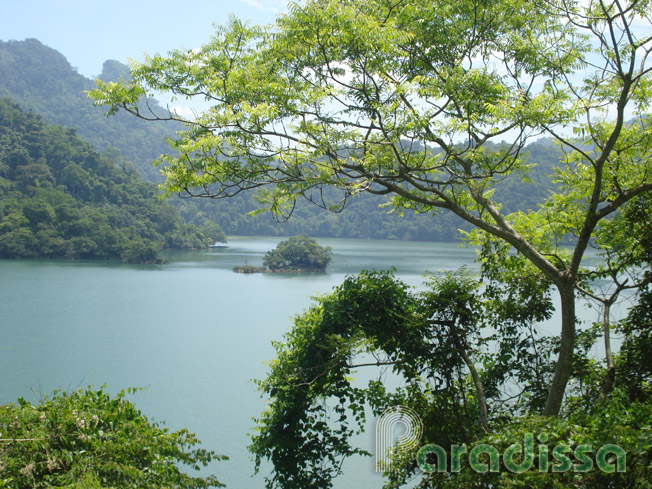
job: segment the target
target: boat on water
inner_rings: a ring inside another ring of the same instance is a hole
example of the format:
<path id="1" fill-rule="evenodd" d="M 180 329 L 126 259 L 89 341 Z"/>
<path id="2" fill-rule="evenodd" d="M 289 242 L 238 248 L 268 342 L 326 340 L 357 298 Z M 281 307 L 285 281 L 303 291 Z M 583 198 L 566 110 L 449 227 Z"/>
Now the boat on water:
<path id="1" fill-rule="evenodd" d="M 216 243 L 218 242 L 211 244 L 210 243 L 209 248 L 227 248 L 228 246 L 227 244 L 223 243 Z"/>

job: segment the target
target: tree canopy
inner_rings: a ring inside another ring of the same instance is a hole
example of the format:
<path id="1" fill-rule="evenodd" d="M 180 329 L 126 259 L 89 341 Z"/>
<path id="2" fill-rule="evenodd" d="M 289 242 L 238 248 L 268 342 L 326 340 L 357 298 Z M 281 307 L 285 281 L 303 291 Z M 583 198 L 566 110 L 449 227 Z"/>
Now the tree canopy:
<path id="1" fill-rule="evenodd" d="M 200 97 L 213 104 L 196 118 L 183 120 L 186 128 L 171 144 L 171 154 L 162 157 L 168 192 L 226 199 L 247 190 L 257 191 L 261 207 L 277 213 L 289 213 L 299 197 L 331 210 L 338 210 L 361 192 L 390 196 L 394 209 L 453 213 L 473 226 L 469 241 L 479 246 L 483 277 L 496 283 L 493 291 L 541 301 L 555 288 L 559 296 L 561 311 L 558 333 L 549 352 L 556 359 L 531 411 L 550 416 L 561 415 L 577 355 L 585 345 L 585 333 L 577 327 L 576 298 L 592 287 L 591 278 L 618 278 L 642 264 L 642 236 L 625 232 L 637 211 L 650 215 L 652 129 L 648 114 L 652 46 L 650 2 L 640 0 L 571 2 L 564 0 L 432 1 L 420 0 L 314 0 L 294 5 L 270 27 L 251 26 L 234 19 L 200 49 L 171 52 L 132 66 L 130 83 L 100 83 L 91 96 L 112 114 L 122 109 L 146 119 L 159 119 L 138 102 L 159 90 L 180 97 Z M 538 208 L 514 212 L 503 206 L 501 182 L 512 175 L 526 180 L 534 162 L 523 150 L 528 141 L 541 137 L 553 138 L 565 154 L 553 176 L 557 187 Z M 588 246 L 595 246 L 607 259 L 597 271 L 582 268 Z M 339 189 L 337 199 L 323 189 Z"/>

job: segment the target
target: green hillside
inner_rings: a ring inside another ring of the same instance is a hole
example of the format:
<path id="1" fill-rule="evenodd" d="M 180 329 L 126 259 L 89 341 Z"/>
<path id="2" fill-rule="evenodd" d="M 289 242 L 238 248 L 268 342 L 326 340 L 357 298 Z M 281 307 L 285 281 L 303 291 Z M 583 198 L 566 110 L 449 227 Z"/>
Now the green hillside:
<path id="1" fill-rule="evenodd" d="M 162 248 L 201 248 L 216 240 L 223 240 L 224 236 L 216 225 L 203 229 L 185 223 L 173 207 L 157 198 L 158 190 L 154 184 L 144 182 L 130 167 L 123 167 L 99 153 L 77 136 L 75 130 L 47 124 L 36 114 L 25 113 L 12 101 L 0 98 L 0 258 L 36 257 L 96 259 L 120 259 L 130 262 L 155 262 Z"/>
<path id="2" fill-rule="evenodd" d="M 77 129 L 79 136 L 100 151 L 116 147 L 121 156 L 136 164 L 137 170 L 149 181 L 160 181 L 159 171 L 148 164 L 168 149 L 164 139 L 168 135 L 174 134 L 175 126 L 171 124 L 149 124 L 123 113 L 110 120 L 86 98 L 84 91 L 94 88 L 94 81 L 79 74 L 61 53 L 44 45 L 35 38 L 22 41 L 0 42 L 0 96 L 8 97 L 19 103 L 23 108 L 43 115 L 48 122 Z M 99 78 L 116 80 L 126 72 L 126 67 L 115 61 L 106 61 Z"/>

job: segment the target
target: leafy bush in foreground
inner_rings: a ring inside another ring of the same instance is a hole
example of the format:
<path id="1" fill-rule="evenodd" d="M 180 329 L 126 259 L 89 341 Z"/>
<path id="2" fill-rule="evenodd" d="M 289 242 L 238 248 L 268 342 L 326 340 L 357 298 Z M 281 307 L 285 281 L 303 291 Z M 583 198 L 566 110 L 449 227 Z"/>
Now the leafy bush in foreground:
<path id="1" fill-rule="evenodd" d="M 129 389 L 112 397 L 101 389 L 95 390 L 89 388 L 68 393 L 57 392 L 35 407 L 20 397 L 17 404 L 0 406 L 0 487 L 13 489 L 54 487 L 77 488 L 96 488 L 191 489 L 224 486 L 213 475 L 206 477 L 194 477 L 179 469 L 180 464 L 186 465 L 198 470 L 212 461 L 226 458 L 211 451 L 195 447 L 201 442 L 193 434 L 184 429 L 172 432 L 151 422 L 124 397 L 136 390 Z"/>

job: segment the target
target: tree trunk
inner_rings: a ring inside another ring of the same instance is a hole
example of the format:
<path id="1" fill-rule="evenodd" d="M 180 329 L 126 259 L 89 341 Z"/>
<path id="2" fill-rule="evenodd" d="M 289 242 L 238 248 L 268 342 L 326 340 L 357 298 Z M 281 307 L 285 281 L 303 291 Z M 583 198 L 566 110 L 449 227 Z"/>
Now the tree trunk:
<path id="1" fill-rule="evenodd" d="M 617 290 L 612 296 L 603 303 L 603 330 L 604 336 L 605 354 L 607 365 L 607 375 L 602 385 L 602 389 L 600 394 L 599 399 L 606 397 L 611 391 L 615 377 L 615 370 L 611 348 L 610 337 L 610 310 L 618 295 L 621 290 Z"/>
<path id="2" fill-rule="evenodd" d="M 559 414 L 561 407 L 566 387 L 571 374 L 574 350 L 576 314 L 575 313 L 575 293 L 574 288 L 569 282 L 557 286 L 560 296 L 562 321 L 559 356 L 557 362 L 553 378 L 548 394 L 543 414 L 546 416 L 555 416 Z"/>
<path id="3" fill-rule="evenodd" d="M 612 304 L 616 297 L 613 296 L 603 304 L 603 328 L 605 349 L 605 353 L 607 364 L 608 371 L 609 370 L 613 369 L 614 366 L 611 348 L 610 337 L 610 311 Z"/>
<path id="4" fill-rule="evenodd" d="M 474 383 L 478 403 L 479 417 L 479 422 L 484 431 L 488 433 L 490 432 L 488 421 L 488 412 L 484 390 L 480 376 L 473 363 L 464 348 L 460 348 L 461 355 L 469 370 Z"/>

